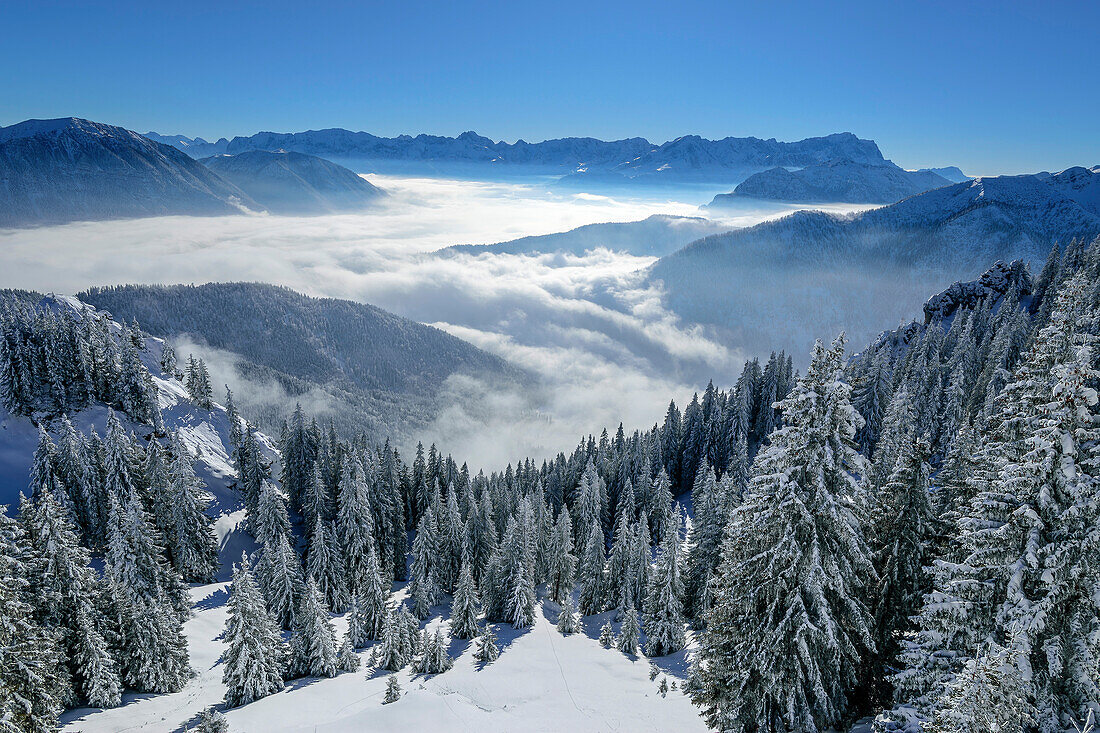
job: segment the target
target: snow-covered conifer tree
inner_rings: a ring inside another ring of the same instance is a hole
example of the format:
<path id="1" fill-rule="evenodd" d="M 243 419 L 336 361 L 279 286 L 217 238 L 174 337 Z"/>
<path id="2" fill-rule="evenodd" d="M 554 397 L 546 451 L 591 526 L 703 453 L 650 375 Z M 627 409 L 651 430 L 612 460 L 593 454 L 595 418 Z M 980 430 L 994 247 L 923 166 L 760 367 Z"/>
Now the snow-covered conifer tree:
<path id="1" fill-rule="evenodd" d="M 640 631 L 638 615 L 635 608 L 629 607 L 624 614 L 619 636 L 616 643 L 619 650 L 631 656 L 637 655 L 638 651 L 638 644 Z"/>
<path id="2" fill-rule="evenodd" d="M 477 647 L 475 651 L 475 660 L 484 665 L 494 662 L 499 656 L 499 651 L 497 647 L 495 633 L 491 625 L 486 622 L 477 640 Z"/>
<path id="3" fill-rule="evenodd" d="M 850 387 L 841 381 L 844 340 L 840 336 L 829 350 L 816 343 L 806 375 L 779 405 L 785 426 L 770 435 L 770 443 L 756 459 L 752 483 L 745 503 L 735 511 L 722 548 L 722 563 L 714 587 L 700 648 L 699 686 L 691 694 L 709 724 L 720 729 L 819 730 L 838 723 L 849 711 L 849 700 L 868 656 L 873 650 L 872 621 L 865 602 L 875 573 L 854 513 L 848 507 L 857 491 L 856 475 L 865 474 L 865 462 L 852 446 L 860 419 L 849 401 Z"/>
<path id="4" fill-rule="evenodd" d="M 681 575 L 681 557 L 678 522 L 670 528 L 661 544 L 654 569 L 650 577 L 645 601 L 646 651 L 649 656 L 662 656 L 681 650 L 685 645 L 685 619 L 682 606 L 683 586 Z"/>
<path id="5" fill-rule="evenodd" d="M 290 646 L 290 669 L 293 676 L 333 677 L 337 670 L 337 650 L 334 628 L 321 593 L 313 578 L 308 578 L 296 618 Z"/>
<path id="6" fill-rule="evenodd" d="M 579 607 L 582 614 L 589 615 L 602 612 L 606 607 L 605 584 L 605 549 L 603 531 L 593 523 L 588 536 L 584 554 L 581 559 L 581 563 L 578 570 L 580 585 Z"/>
<path id="7" fill-rule="evenodd" d="M 286 651 L 278 626 L 270 615 L 253 577 L 247 555 L 242 555 L 241 564 L 235 568 L 230 593 L 225 632 L 227 647 L 223 657 L 223 682 L 226 686 L 225 703 L 230 707 L 245 705 L 282 689 L 286 658 Z"/>
<path id="8" fill-rule="evenodd" d="M 476 588 L 470 571 L 468 559 L 464 559 L 458 585 L 455 592 L 449 629 L 451 637 L 455 639 L 472 639 L 478 635 L 478 626 L 477 622 L 479 601 Z"/>
<path id="9" fill-rule="evenodd" d="M 566 597 L 561 608 L 556 626 L 557 630 L 564 635 L 568 635 L 578 633 L 581 629 L 580 621 L 576 613 L 571 594 Z"/>

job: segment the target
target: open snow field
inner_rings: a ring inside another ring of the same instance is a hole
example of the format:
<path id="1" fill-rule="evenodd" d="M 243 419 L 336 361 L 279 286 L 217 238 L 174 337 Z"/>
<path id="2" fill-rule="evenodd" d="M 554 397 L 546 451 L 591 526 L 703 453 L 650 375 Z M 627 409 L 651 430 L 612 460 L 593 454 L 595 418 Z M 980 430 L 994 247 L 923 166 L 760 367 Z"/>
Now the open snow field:
<path id="1" fill-rule="evenodd" d="M 441 675 L 414 675 L 408 668 L 396 674 L 404 696 L 394 704 L 381 704 L 390 673 L 365 669 L 370 648 L 358 652 L 365 668 L 333 678 L 294 680 L 281 692 L 225 713 L 233 733 L 295 732 L 358 733 L 400 731 L 475 731 L 482 733 L 515 731 L 636 732 L 654 731 L 703 732 L 707 728 L 686 696 L 677 690 L 662 697 L 657 688 L 664 675 L 679 687 L 686 672 L 683 652 L 657 661 L 663 673 L 651 682 L 646 658 L 631 658 L 614 649 L 604 649 L 598 642 L 599 628 L 611 613 L 583 618 L 586 633 L 563 637 L 555 628 L 557 605 L 542 603 L 533 627 L 518 633 L 507 624 L 496 624 L 500 659 L 482 668 L 473 658 L 473 642 L 451 642 L 450 653 L 457 657 L 454 667 Z M 185 731 L 197 722 L 199 711 L 220 703 L 225 691 L 220 661 L 227 595 L 224 583 L 193 587 L 196 614 L 185 626 L 195 678 L 179 693 L 163 695 L 125 694 L 123 706 L 106 711 L 76 710 L 64 714 L 62 731 L 88 733 L 121 733 L 125 731 Z M 445 622 L 437 616 L 427 623 L 430 630 Z M 347 626 L 339 618 L 334 625 L 342 636 Z"/>

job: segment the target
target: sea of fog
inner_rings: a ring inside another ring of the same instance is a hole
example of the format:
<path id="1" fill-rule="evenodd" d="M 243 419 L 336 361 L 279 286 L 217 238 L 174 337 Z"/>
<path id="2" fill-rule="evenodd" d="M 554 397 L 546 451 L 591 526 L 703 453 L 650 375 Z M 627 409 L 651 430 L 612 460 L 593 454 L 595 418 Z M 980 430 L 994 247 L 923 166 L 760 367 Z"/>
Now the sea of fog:
<path id="1" fill-rule="evenodd" d="M 506 358 L 539 376 L 539 386 L 520 393 L 502 390 L 475 375 L 454 376 L 445 386 L 448 406 L 419 437 L 489 469 L 523 456 L 546 457 L 571 448 L 581 435 L 623 422 L 628 429 L 645 428 L 661 418 L 671 397 L 684 402 L 710 378 L 720 385 L 732 384 L 747 354 L 681 322 L 663 307 L 661 293 L 644 284 L 641 273 L 654 259 L 598 249 L 583 256 L 468 254 L 435 258 L 428 253 L 453 244 L 482 244 L 562 231 L 589 223 L 638 220 L 654 214 L 705 215 L 698 207 L 719 191 L 699 188 L 600 194 L 559 190 L 536 182 L 503 183 L 367 176 L 390 194 L 384 205 L 363 214 L 310 217 L 243 216 L 211 218 L 169 217 L 0 231 L 0 286 L 72 294 L 90 286 L 129 283 L 194 283 L 244 280 L 277 283 L 311 295 L 346 298 L 369 303 L 437 327 Z M 722 220 L 733 229 L 792 211 L 788 205 L 756 201 Z M 209 354 L 218 381 L 243 382 L 225 355 Z M 271 385 L 244 384 L 243 388 L 278 394 Z"/>

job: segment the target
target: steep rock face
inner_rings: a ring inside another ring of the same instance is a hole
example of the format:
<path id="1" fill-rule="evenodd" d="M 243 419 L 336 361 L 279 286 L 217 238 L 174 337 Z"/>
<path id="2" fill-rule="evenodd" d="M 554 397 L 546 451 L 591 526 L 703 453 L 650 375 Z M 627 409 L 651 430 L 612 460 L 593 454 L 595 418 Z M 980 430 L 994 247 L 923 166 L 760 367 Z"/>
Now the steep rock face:
<path id="1" fill-rule="evenodd" d="M 936 173 L 904 170 L 889 162 L 882 164 L 859 163 L 848 160 L 835 160 L 813 165 L 794 171 L 779 167 L 752 175 L 736 187 L 732 193 L 719 195 L 710 204 L 710 208 L 721 208 L 724 204 L 748 197 L 760 199 L 799 202 L 891 203 L 932 189 L 950 185 L 950 181 Z"/>
<path id="2" fill-rule="evenodd" d="M 970 308 L 986 297 L 993 296 L 995 300 L 1014 288 L 1020 296 L 1030 294 L 1032 287 L 1032 279 L 1022 260 L 1016 260 L 1009 264 L 999 260 L 995 263 L 976 280 L 964 282 L 956 282 L 943 291 L 929 298 L 924 305 L 925 324 L 946 320 L 960 308 Z"/>
<path id="3" fill-rule="evenodd" d="M 248 151 L 235 155 L 221 155 L 200 160 L 210 169 L 242 190 L 271 213 L 302 214 L 315 214 L 360 210 L 368 206 L 382 196 L 382 191 L 347 168 L 317 157 L 300 153 L 281 151 Z"/>
<path id="4" fill-rule="evenodd" d="M 0 226 L 20 226 L 71 221 L 183 214 L 192 215 L 222 215 L 260 208 L 247 195 L 175 148 L 155 142 L 122 128 L 75 118 L 51 120 L 31 120 L 0 129 Z"/>
<path id="5" fill-rule="evenodd" d="M 922 168 L 916 172 L 927 172 L 934 173 L 944 178 L 953 183 L 958 183 L 972 180 L 972 177 L 966 175 L 962 170 L 955 166 L 946 166 L 948 167 L 928 168 Z"/>

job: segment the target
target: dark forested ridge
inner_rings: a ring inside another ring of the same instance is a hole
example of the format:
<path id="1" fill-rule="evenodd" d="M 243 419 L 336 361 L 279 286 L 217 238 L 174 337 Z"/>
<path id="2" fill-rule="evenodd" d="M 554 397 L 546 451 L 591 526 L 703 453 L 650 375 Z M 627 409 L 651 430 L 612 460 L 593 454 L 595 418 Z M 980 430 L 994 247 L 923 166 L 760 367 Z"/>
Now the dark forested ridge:
<path id="1" fill-rule="evenodd" d="M 353 650 L 374 642 L 370 662 L 376 670 L 445 674 L 453 663 L 442 630 L 421 631 L 442 603 L 451 606 L 448 637 L 474 640 L 480 665 L 513 651 L 498 649 L 489 623 L 532 626 L 539 601 L 559 609 L 558 631 L 573 634 L 582 616 L 614 610 L 599 639 L 624 654 L 660 657 L 682 650 L 695 628 L 685 689 L 712 728 L 746 733 L 843 730 L 865 717 L 876 732 L 1069 731 L 1100 703 L 1097 529 L 1100 524 L 1100 352 L 1100 245 L 1054 247 L 1037 273 L 1022 261 L 997 264 L 978 280 L 953 286 L 929 300 L 921 317 L 848 355 L 844 336 L 814 346 L 804 375 L 782 353 L 747 364 L 732 390 L 708 389 L 649 429 L 605 431 L 540 464 L 526 458 L 489 473 L 474 470 L 432 445 L 404 456 L 388 442 L 337 435 L 296 408 L 282 426 L 276 463 L 227 395 L 225 411 L 214 405 L 202 362 L 187 363 L 186 394 L 196 408 L 226 415 L 237 493 L 257 550 L 233 571 L 223 662 L 226 706 L 242 705 L 283 689 L 285 678 L 331 676 L 359 667 Z M 186 684 L 182 580 L 212 573 L 212 532 L 187 451 L 154 412 L 158 395 L 185 393 L 169 352 L 153 360 L 141 332 L 56 299 L 37 309 L 13 298 L 0 313 L 0 391 L 6 411 L 42 426 L 31 474 L 34 497 L 23 502 L 16 521 L 0 515 L 0 632 L 26 664 L 0 667 L 3 688 L 19 690 L 25 703 L 4 711 L 22 730 L 45 731 L 64 705 L 118 705 L 120 690 L 172 691 Z M 108 404 L 126 416 L 131 432 L 110 412 L 103 434 L 75 432 L 64 414 Z M 338 640 L 328 612 L 348 615 L 348 632 Z M 389 604 L 394 582 L 408 581 L 402 602 Z"/>
<path id="2" fill-rule="evenodd" d="M 194 286 L 127 286 L 91 289 L 79 297 L 127 322 L 136 320 L 146 331 L 168 337 L 186 335 L 239 357 L 241 371 L 253 379 L 277 379 L 290 394 L 301 394 L 319 386 L 332 394 L 339 406 L 332 416 L 342 428 L 353 431 L 366 425 L 379 435 L 396 431 L 401 424 L 416 426 L 431 418 L 438 389 L 451 374 L 468 373 L 495 380 L 521 380 L 524 376 L 508 363 L 438 329 L 405 319 L 370 305 L 335 299 L 312 298 L 281 287 L 255 283 L 225 283 Z M 274 430 L 286 410 L 264 416 L 264 426 Z"/>

